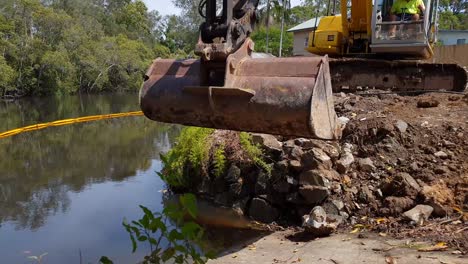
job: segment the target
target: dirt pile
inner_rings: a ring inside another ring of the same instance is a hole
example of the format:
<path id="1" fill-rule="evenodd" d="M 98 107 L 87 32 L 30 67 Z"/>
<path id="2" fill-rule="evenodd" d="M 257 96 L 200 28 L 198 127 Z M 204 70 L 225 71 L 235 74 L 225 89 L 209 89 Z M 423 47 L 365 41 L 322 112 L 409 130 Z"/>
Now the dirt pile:
<path id="1" fill-rule="evenodd" d="M 352 94 L 338 94 L 335 99 L 335 108 L 341 121 L 346 123 L 341 142 L 327 142 L 313 139 L 276 137 L 271 135 L 253 134 L 252 141 L 261 145 L 266 156 L 263 160 L 271 166 L 271 170 L 253 163 L 238 146 L 239 137 L 237 132 L 220 131 L 214 142 L 225 146 L 229 166 L 225 173 L 216 177 L 209 175 L 197 186 L 192 190 L 221 205 L 234 208 L 240 213 L 260 222 L 301 226 L 310 233 L 326 230 L 325 235 L 337 227 L 356 232 L 363 230 L 373 230 L 383 235 L 392 235 L 398 237 L 413 237 L 446 242 L 466 253 L 468 249 L 468 212 L 468 101 L 461 95 L 436 94 L 411 97 L 387 94 L 365 97 Z"/>

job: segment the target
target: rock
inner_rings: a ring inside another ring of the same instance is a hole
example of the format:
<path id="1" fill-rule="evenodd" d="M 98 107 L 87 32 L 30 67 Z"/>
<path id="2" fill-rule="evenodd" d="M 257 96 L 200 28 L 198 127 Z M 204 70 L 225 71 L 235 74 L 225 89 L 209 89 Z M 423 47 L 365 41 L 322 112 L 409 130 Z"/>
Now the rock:
<path id="1" fill-rule="evenodd" d="M 297 160 L 290 160 L 289 162 L 289 166 L 293 171 L 298 172 L 302 171 L 302 167 L 303 169 L 301 162 Z"/>
<path id="2" fill-rule="evenodd" d="M 237 183 L 240 177 L 241 173 L 241 172 L 240 168 L 233 164 L 229 167 L 229 168 L 225 177 L 226 182 L 231 183 Z"/>
<path id="3" fill-rule="evenodd" d="M 348 122 L 351 120 L 349 118 L 342 116 L 338 118 L 338 120 L 341 124 L 345 125 L 349 123 Z"/>
<path id="4" fill-rule="evenodd" d="M 212 185 L 210 179 L 206 177 L 205 176 L 197 187 L 197 193 L 202 194 L 211 194 L 211 187 Z"/>
<path id="5" fill-rule="evenodd" d="M 299 192 L 300 194 L 308 204 L 319 204 L 325 200 L 329 194 L 328 188 L 320 186 L 307 185 L 299 187 Z"/>
<path id="6" fill-rule="evenodd" d="M 343 146 L 343 152 L 351 152 L 351 154 L 354 149 L 354 146 L 352 144 L 348 143 L 344 143 Z"/>
<path id="7" fill-rule="evenodd" d="M 336 163 L 336 165 L 338 172 L 343 174 L 347 172 L 348 169 L 354 161 L 354 157 L 351 153 L 351 152 L 346 151 Z"/>
<path id="8" fill-rule="evenodd" d="M 272 206 L 266 201 L 260 198 L 253 198 L 250 205 L 249 212 L 250 217 L 255 220 L 258 221 L 266 223 L 270 223 L 274 221 L 278 218 L 279 214 L 278 210 Z"/>
<path id="9" fill-rule="evenodd" d="M 410 165 L 411 169 L 414 171 L 419 171 L 420 170 L 417 162 L 412 162 Z"/>
<path id="10" fill-rule="evenodd" d="M 425 98 L 420 98 L 417 103 L 417 107 L 420 108 L 427 108 L 436 107 L 441 103 L 433 97 L 423 97 Z"/>
<path id="11" fill-rule="evenodd" d="M 371 159 L 370 158 L 367 158 L 363 159 L 359 159 L 358 164 L 359 162 L 359 167 L 361 170 L 362 171 L 367 172 L 371 172 L 375 170 L 376 168 L 373 163 Z"/>
<path id="12" fill-rule="evenodd" d="M 388 196 L 388 195 L 395 196 L 409 196 L 414 197 L 420 192 L 421 188 L 417 182 L 412 176 L 407 173 L 398 173 L 393 179 L 390 183 L 384 185 L 382 189 L 383 193 Z"/>
<path id="13" fill-rule="evenodd" d="M 333 164 L 332 163 L 331 159 L 322 149 L 316 148 L 312 148 L 312 149 L 304 153 L 301 158 L 303 167 L 306 169 L 331 169 Z"/>
<path id="14" fill-rule="evenodd" d="M 292 160 L 296 160 L 300 161 L 302 156 L 304 152 L 305 151 L 301 150 L 303 149 L 297 146 L 294 146 L 291 151 L 290 155 L 289 155 Z"/>
<path id="15" fill-rule="evenodd" d="M 295 192 L 293 193 L 291 193 L 286 196 L 286 201 L 290 203 L 297 204 L 304 204 L 305 202 L 303 198 L 298 194 L 300 193 Z"/>
<path id="16" fill-rule="evenodd" d="M 310 233 L 318 237 L 329 236 L 335 229 L 336 231 L 337 224 L 332 224 L 327 222 L 327 215 L 324 209 L 319 206 L 315 206 L 312 210 L 308 215 L 303 216 L 303 221 L 302 226 L 304 227 L 305 231 Z"/>
<path id="17" fill-rule="evenodd" d="M 364 185 L 361 186 L 361 191 L 356 194 L 358 194 L 358 198 L 359 202 L 364 203 L 370 203 L 374 201 L 375 199 L 374 195 L 373 195 L 368 186 Z"/>
<path id="18" fill-rule="evenodd" d="M 257 179 L 255 186 L 255 194 L 259 195 L 262 194 L 267 194 L 268 182 L 269 177 L 265 172 L 261 171 L 258 176 Z"/>
<path id="19" fill-rule="evenodd" d="M 418 224 L 421 225 L 426 221 L 427 221 L 429 217 L 432 213 L 434 209 L 430 206 L 426 205 L 417 205 L 417 206 L 403 213 L 403 217 L 408 220 L 413 221 Z"/>
<path id="20" fill-rule="evenodd" d="M 441 182 L 431 186 L 424 186 L 421 191 L 421 195 L 423 199 L 425 204 L 431 205 L 434 209 L 433 214 L 439 217 L 445 217 L 453 212 L 452 206 L 454 203 L 454 195 L 453 191 L 448 188 L 443 182 Z"/>
<path id="21" fill-rule="evenodd" d="M 322 206 L 328 215 L 338 215 L 340 214 L 340 210 L 344 208 L 344 203 L 342 208 L 339 208 L 333 201 L 338 201 L 336 200 L 332 200 L 332 201 L 328 201 L 322 204 Z M 342 203 L 341 200 L 340 202 Z M 340 205 L 339 203 L 338 205 Z"/>
<path id="22" fill-rule="evenodd" d="M 287 178 L 283 178 L 285 179 L 280 179 L 280 180 L 273 184 L 273 189 L 278 192 L 281 193 L 288 193 L 291 185 L 288 183 Z"/>
<path id="23" fill-rule="evenodd" d="M 294 141 L 295 145 L 305 148 L 310 148 L 311 144 L 311 139 L 301 138 L 296 138 Z"/>
<path id="24" fill-rule="evenodd" d="M 405 122 L 401 120 L 397 120 L 396 124 L 395 122 L 395 127 L 399 132 L 404 133 L 405 133 L 408 127 L 408 124 Z"/>
<path id="25" fill-rule="evenodd" d="M 389 213 L 392 214 L 399 214 L 409 209 L 414 206 L 414 202 L 411 198 L 407 197 L 398 197 L 390 196 L 386 198 L 385 197 L 384 204 L 390 210 Z"/>
<path id="26" fill-rule="evenodd" d="M 287 176 L 287 179 L 286 177 L 288 184 L 290 184 L 292 186 L 296 186 L 298 185 L 298 181 L 292 177 L 291 176 Z"/>
<path id="27" fill-rule="evenodd" d="M 282 152 L 282 144 L 275 136 L 267 134 L 253 133 L 252 134 L 252 140 L 254 144 L 259 144 L 263 146 L 267 151 L 273 154 L 278 154 Z"/>
<path id="28" fill-rule="evenodd" d="M 445 166 L 439 166 L 441 167 L 437 167 L 434 169 L 434 173 L 441 175 L 444 174 L 448 174 L 449 172 L 449 168 Z"/>
<path id="29" fill-rule="evenodd" d="M 313 139 L 312 138 L 307 146 L 307 148 L 317 148 L 322 150 L 326 154 L 333 160 L 335 160 L 339 158 L 340 154 L 339 147 L 322 140 Z"/>
<path id="30" fill-rule="evenodd" d="M 299 184 L 306 185 L 312 185 L 316 186 L 329 187 L 330 183 L 328 179 L 322 176 L 321 171 L 319 170 L 308 170 L 300 174 L 299 179 Z"/>
<path id="31" fill-rule="evenodd" d="M 241 195 L 242 191 L 242 187 L 243 187 L 241 182 L 237 182 L 229 185 L 229 189 L 228 191 L 231 197 L 235 198 L 239 198 Z"/>
<path id="32" fill-rule="evenodd" d="M 439 152 L 434 153 L 435 156 L 442 159 L 447 159 L 449 157 L 447 153 L 446 155 L 446 153 L 442 151 L 437 151 Z"/>
<path id="33" fill-rule="evenodd" d="M 224 193 L 220 193 L 215 196 L 214 203 L 223 206 L 229 206 L 230 200 L 230 194 L 227 192 L 222 192 Z"/>

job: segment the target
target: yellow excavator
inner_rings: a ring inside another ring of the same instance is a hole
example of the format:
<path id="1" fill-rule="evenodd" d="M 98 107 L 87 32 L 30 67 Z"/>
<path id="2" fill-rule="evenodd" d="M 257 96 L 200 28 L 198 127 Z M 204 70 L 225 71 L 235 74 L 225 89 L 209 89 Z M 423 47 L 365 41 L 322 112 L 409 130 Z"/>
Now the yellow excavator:
<path id="1" fill-rule="evenodd" d="M 402 91 L 421 90 L 439 90 L 462 91 L 466 88 L 467 78 L 466 72 L 461 66 L 456 64 L 432 63 L 424 60 L 432 58 L 434 54 L 434 46 L 437 41 L 438 9 L 439 0 L 422 0 L 422 9 L 418 8 L 417 19 L 405 8 L 393 8 L 393 18 L 392 17 L 392 8 L 396 2 L 406 0 L 330 0 L 340 2 L 340 14 L 323 16 L 315 29 L 309 36 L 307 51 L 320 55 L 327 54 L 332 57 L 339 58 L 330 61 L 332 81 L 335 92 L 347 87 L 353 90 L 359 87 L 369 87 L 384 88 Z"/>
<path id="2" fill-rule="evenodd" d="M 402 54 L 409 50 L 404 42 L 386 43 L 372 40 L 379 38 L 375 27 L 379 26 L 373 22 L 373 6 L 371 0 L 352 0 L 351 17 L 347 16 L 346 0 L 342 10 L 343 18 L 332 16 L 323 18 L 312 36 L 310 50 L 323 56 L 307 57 L 277 58 L 267 54 L 254 53 L 254 43 L 250 38 L 256 19 L 256 13 L 259 0 L 200 0 L 199 13 L 205 20 L 200 26 L 199 39 L 194 52 L 201 58 L 184 60 L 156 59 L 147 72 L 140 93 L 140 106 L 146 117 L 156 121 L 214 128 L 333 140 L 340 137 L 341 129 L 334 110 L 332 90 L 338 91 L 356 86 L 422 90 L 435 89 L 459 90 L 466 85 L 466 72 L 456 64 L 434 64 L 409 61 L 396 61 L 347 58 L 329 59 L 326 54 L 338 56 L 381 52 L 395 54 Z M 416 53 L 424 54 L 431 53 L 431 46 L 420 47 Z M 394 76 L 399 70 L 405 71 L 399 76 Z M 425 29 L 430 23 L 423 22 Z M 432 80 L 441 86 L 433 85 Z"/>

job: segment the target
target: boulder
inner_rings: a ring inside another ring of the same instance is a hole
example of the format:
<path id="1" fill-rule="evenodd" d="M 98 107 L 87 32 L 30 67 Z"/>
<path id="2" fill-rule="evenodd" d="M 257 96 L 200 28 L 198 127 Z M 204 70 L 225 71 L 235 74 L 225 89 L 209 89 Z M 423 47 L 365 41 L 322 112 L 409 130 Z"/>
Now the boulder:
<path id="1" fill-rule="evenodd" d="M 383 193 L 388 196 L 409 196 L 414 197 L 420 192 L 421 188 L 417 182 L 412 176 L 407 173 L 398 173 L 392 180 L 391 182 L 384 185 L 382 189 Z"/>
<path id="2" fill-rule="evenodd" d="M 331 169 L 333 164 L 331 159 L 322 149 L 316 148 L 312 148 L 312 149 L 304 153 L 301 158 L 302 164 L 305 169 Z"/>
<path id="3" fill-rule="evenodd" d="M 418 100 L 417 105 L 418 108 L 427 108 L 436 107 L 441 103 L 433 97 L 423 97 Z"/>
<path id="4" fill-rule="evenodd" d="M 296 160 L 290 160 L 289 162 L 289 166 L 293 171 L 298 172 L 302 171 L 303 166 L 302 165 L 300 161 Z"/>
<path id="5" fill-rule="evenodd" d="M 279 214 L 278 210 L 272 206 L 266 201 L 264 199 L 258 198 L 253 198 L 250 205 L 249 212 L 250 217 L 255 220 L 258 221 L 266 223 L 270 223 L 274 221 L 278 218 Z"/>
<path id="6" fill-rule="evenodd" d="M 371 172 L 375 170 L 376 168 L 373 163 L 371 159 L 369 158 L 365 158 L 363 159 L 359 159 L 358 163 L 359 165 L 360 170 L 366 172 Z"/>
<path id="7" fill-rule="evenodd" d="M 338 224 L 333 221 L 333 223 L 328 223 L 327 215 L 324 209 L 319 206 L 315 206 L 308 215 L 304 215 L 302 225 L 306 232 L 310 233 L 317 237 L 321 237 L 328 236 L 336 229 Z"/>
<path id="8" fill-rule="evenodd" d="M 433 207 L 426 205 L 418 205 L 413 208 L 403 213 L 403 217 L 409 221 L 413 221 L 418 224 L 421 225 L 426 221 L 427 221 L 430 216 L 434 210 Z"/>
<path id="9" fill-rule="evenodd" d="M 327 178 L 323 176 L 323 174 L 321 170 L 308 170 L 300 174 L 299 179 L 299 184 L 306 185 L 312 185 L 317 186 L 328 187 L 330 186 L 330 182 Z"/>
<path id="10" fill-rule="evenodd" d="M 268 186 L 269 174 L 268 176 L 265 172 L 261 171 L 258 176 L 257 179 L 255 186 L 255 194 L 259 195 L 268 193 Z"/>
<path id="11" fill-rule="evenodd" d="M 352 163 L 354 163 L 354 157 L 351 152 L 347 151 L 343 153 L 341 157 L 336 163 L 336 167 L 338 172 L 343 174 L 347 172 Z"/>
<path id="12" fill-rule="evenodd" d="M 414 202 L 411 198 L 407 197 L 398 197 L 390 196 L 384 199 L 384 205 L 388 208 L 389 212 L 387 213 L 392 214 L 399 214 L 409 209 L 414 206 Z"/>
<path id="13" fill-rule="evenodd" d="M 238 182 L 240 178 L 241 172 L 240 168 L 233 164 L 229 167 L 229 168 L 225 177 L 226 182 L 231 183 L 236 183 Z"/>
<path id="14" fill-rule="evenodd" d="M 304 185 L 299 188 L 299 192 L 300 194 L 308 204 L 319 204 L 321 203 L 328 197 L 329 193 L 328 188 L 322 186 Z"/>
<path id="15" fill-rule="evenodd" d="M 435 156 L 442 159 L 446 159 L 449 158 L 449 155 L 446 153 L 442 151 L 437 151 L 439 152 L 434 153 Z"/>
<path id="16" fill-rule="evenodd" d="M 407 131 L 408 125 L 407 123 L 402 120 L 397 120 L 395 124 L 395 128 L 401 133 L 405 133 Z"/>
<path id="17" fill-rule="evenodd" d="M 268 134 L 252 133 L 252 140 L 254 144 L 259 144 L 263 147 L 269 152 L 273 154 L 278 154 L 282 152 L 282 144 L 275 136 Z"/>

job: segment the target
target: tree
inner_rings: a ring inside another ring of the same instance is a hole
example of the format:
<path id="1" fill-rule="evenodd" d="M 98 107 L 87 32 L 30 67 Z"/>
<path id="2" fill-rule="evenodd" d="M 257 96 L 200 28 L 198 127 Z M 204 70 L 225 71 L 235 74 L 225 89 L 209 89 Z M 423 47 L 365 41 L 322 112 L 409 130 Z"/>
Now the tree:
<path id="1" fill-rule="evenodd" d="M 463 0 L 441 0 L 439 7 L 439 29 L 460 29 L 464 30 L 468 29 L 468 16 L 467 12 L 468 6 L 468 2 Z"/>

